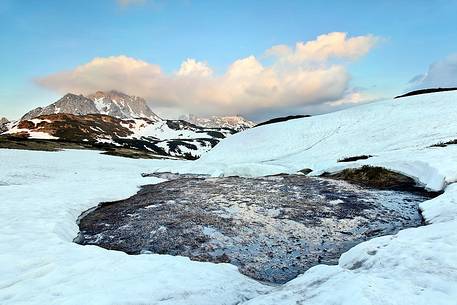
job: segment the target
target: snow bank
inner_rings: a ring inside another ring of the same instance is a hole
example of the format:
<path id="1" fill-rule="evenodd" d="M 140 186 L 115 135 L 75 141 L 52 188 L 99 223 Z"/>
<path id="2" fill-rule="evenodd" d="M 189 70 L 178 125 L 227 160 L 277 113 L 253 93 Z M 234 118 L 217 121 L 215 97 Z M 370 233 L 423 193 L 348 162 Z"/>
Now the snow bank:
<path id="1" fill-rule="evenodd" d="M 164 164 L 171 161 L 137 160 L 106 156 L 90 151 L 38 152 L 6 150 L 0 150 L 0 305 L 53 304 L 101 305 L 106 304 L 234 304 L 255 296 L 270 289 L 240 274 L 234 266 L 227 264 L 217 264 L 194 262 L 186 258 L 161 255 L 148 255 L 130 256 L 118 251 L 109 251 L 95 246 L 81 246 L 72 242 L 78 231 L 76 220 L 80 213 L 102 201 L 120 199 L 132 195 L 140 184 L 158 182 L 158 178 L 142 178 L 140 174 L 158 162 Z"/>

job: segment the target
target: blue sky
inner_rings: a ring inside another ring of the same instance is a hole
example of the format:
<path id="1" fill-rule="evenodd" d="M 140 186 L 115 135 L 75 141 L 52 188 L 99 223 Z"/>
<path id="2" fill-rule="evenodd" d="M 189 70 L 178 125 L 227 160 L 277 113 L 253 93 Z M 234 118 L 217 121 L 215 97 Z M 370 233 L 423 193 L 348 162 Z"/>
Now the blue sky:
<path id="1" fill-rule="evenodd" d="M 292 47 L 295 43 L 311 41 L 320 35 L 335 32 L 344 32 L 350 37 L 372 35 L 377 37 L 376 45 L 360 58 L 343 64 L 350 78 L 349 90 L 360 89 L 374 97 L 389 97 L 407 90 L 413 77 L 427 72 L 431 64 L 457 53 L 457 1 L 233 1 L 131 1 L 130 6 L 114 0 L 86 1 L 24 1 L 0 0 L 0 54 L 2 70 L 0 77 L 0 115 L 16 118 L 32 107 L 49 104 L 62 94 L 52 86 L 37 85 L 36 79 L 64 71 L 69 71 L 96 58 L 122 55 L 159 66 L 164 73 L 170 75 L 179 70 L 182 62 L 189 58 L 207 63 L 216 75 L 223 75 L 231 64 L 237 60 L 253 55 L 267 64 L 269 59 L 263 59 L 264 52 L 275 45 L 284 44 Z M 295 103 L 282 105 L 296 111 L 302 106 Z M 256 112 L 251 108 L 247 114 L 256 117 Z M 265 115 L 273 115 L 275 111 L 264 110 Z M 169 107 L 161 100 L 159 108 Z M 150 104 L 154 109 L 154 100 L 149 99 Z M 328 110 L 316 107 L 316 112 Z M 183 106 L 182 102 L 170 106 Z M 232 108 L 240 113 L 244 109 Z"/>

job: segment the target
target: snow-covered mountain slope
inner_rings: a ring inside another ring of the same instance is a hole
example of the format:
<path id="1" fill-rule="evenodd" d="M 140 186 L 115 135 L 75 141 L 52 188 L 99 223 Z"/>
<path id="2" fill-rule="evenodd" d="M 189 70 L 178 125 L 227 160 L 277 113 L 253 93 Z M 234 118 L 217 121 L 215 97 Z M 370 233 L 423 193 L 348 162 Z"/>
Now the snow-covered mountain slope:
<path id="1" fill-rule="evenodd" d="M 181 119 L 196 125 L 205 127 L 214 128 L 227 128 L 235 130 L 240 131 L 253 127 L 255 123 L 244 118 L 240 116 L 220 116 L 202 117 L 198 117 L 194 115 L 190 114 L 181 117 Z"/>
<path id="2" fill-rule="evenodd" d="M 229 129 L 219 129 L 199 127 L 184 121 L 137 119 L 121 119 L 106 115 L 96 114 L 81 115 L 63 114 L 42 115 L 33 119 L 14 122 L 7 124 L 7 130 L 2 135 L 12 135 L 23 138 L 55 140 L 96 145 L 100 144 L 144 150 L 159 155 L 194 159 L 215 146 L 220 140 L 235 132 Z"/>
<path id="3" fill-rule="evenodd" d="M 35 108 L 24 115 L 20 120 L 27 120 L 35 118 L 42 115 L 65 113 L 77 115 L 96 114 L 103 114 L 108 115 L 122 119 L 145 118 L 155 121 L 161 120 L 148 106 L 145 100 L 139 97 L 131 96 L 115 91 L 103 92 L 99 91 L 86 97 L 82 95 L 77 95 L 69 93 L 54 103 L 42 108 L 42 107 Z"/>
<path id="4" fill-rule="evenodd" d="M 160 117 L 155 114 L 149 107 L 144 99 L 136 96 L 132 96 L 113 90 L 106 92 L 99 91 L 93 94 L 86 96 L 93 101 L 98 111 L 98 113 L 112 116 L 124 119 L 139 118 L 145 118 L 156 121 L 161 121 Z"/>
<path id="5" fill-rule="evenodd" d="M 429 147 L 435 144 L 452 140 L 457 138 L 457 92 L 443 92 L 382 101 L 364 105 L 332 113 L 253 128 L 228 138 L 192 165 L 196 168 L 216 173 L 249 175 L 270 174 L 281 172 L 293 172 L 305 168 L 311 168 L 316 174 L 324 170 L 341 168 L 352 164 L 337 162 L 346 157 L 365 155 L 373 155 L 370 159 L 357 161 L 357 164 L 374 163 L 404 171 L 407 175 L 420 176 L 419 169 L 427 171 L 424 164 L 434 162 L 442 173 L 446 168 L 440 164 L 441 160 L 429 160 L 429 156 L 440 154 L 445 148 Z M 443 174 L 431 174 L 425 182 L 429 188 L 438 189 L 443 186 Z M 393 163 L 400 159 L 403 165 Z"/>
<path id="6" fill-rule="evenodd" d="M 122 125 L 130 129 L 136 137 L 150 137 L 160 139 L 184 139 L 207 138 L 215 138 L 222 139 L 234 133 L 234 130 L 226 128 L 207 128 L 195 125 L 182 120 L 163 120 L 155 122 L 150 120 L 140 119 L 133 119 L 131 120 L 123 120 Z"/>

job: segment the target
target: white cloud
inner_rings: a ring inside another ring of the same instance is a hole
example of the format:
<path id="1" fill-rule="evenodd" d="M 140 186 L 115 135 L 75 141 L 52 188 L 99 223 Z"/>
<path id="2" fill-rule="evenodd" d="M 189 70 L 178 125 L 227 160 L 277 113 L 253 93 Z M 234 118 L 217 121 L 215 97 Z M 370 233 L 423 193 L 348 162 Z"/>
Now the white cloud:
<path id="1" fill-rule="evenodd" d="M 206 64 L 208 63 L 199 62 L 194 59 L 188 58 L 181 65 L 179 70 L 176 74 L 179 76 L 190 76 L 207 77 L 212 75 L 213 73 L 212 69 Z"/>
<path id="2" fill-rule="evenodd" d="M 416 76 L 409 82 L 413 85 L 413 89 L 419 89 L 441 87 L 457 87 L 457 53 L 449 56 L 430 65 L 428 70 L 426 74 Z"/>
<path id="3" fill-rule="evenodd" d="M 163 72 L 158 65 L 125 56 L 117 56 L 95 59 L 72 70 L 60 72 L 37 79 L 37 83 L 44 87 L 62 93 L 70 92 L 87 94 L 99 90 L 109 90 L 114 89 L 128 93 L 145 97 L 152 107 L 170 108 L 198 114 L 252 114 L 272 111 L 286 107 L 293 108 L 320 105 L 319 110 L 324 104 L 328 108 L 334 107 L 331 103 L 340 101 L 349 95 L 350 77 L 344 63 L 336 63 L 332 59 L 354 60 L 367 53 L 375 44 L 376 38 L 370 35 L 349 38 L 343 33 L 332 33 L 318 37 L 314 41 L 297 43 L 294 49 L 284 46 L 275 46 L 265 52 L 274 58 L 273 64 L 264 65 L 256 56 L 250 56 L 234 61 L 222 75 L 214 75 L 213 70 L 207 63 L 190 58 L 185 60 L 175 73 L 168 74 Z M 353 96 L 351 101 L 361 102 Z"/>
<path id="4" fill-rule="evenodd" d="M 293 64 L 306 64 L 326 61 L 333 58 L 354 60 L 364 55 L 375 45 L 378 40 L 378 38 L 372 35 L 359 36 L 348 38 L 346 33 L 338 32 L 331 33 L 318 36 L 316 40 L 305 42 L 297 42 L 294 49 L 293 49 L 286 45 L 276 45 L 266 51 L 264 55 L 276 57 L 282 62 L 287 62 Z"/>

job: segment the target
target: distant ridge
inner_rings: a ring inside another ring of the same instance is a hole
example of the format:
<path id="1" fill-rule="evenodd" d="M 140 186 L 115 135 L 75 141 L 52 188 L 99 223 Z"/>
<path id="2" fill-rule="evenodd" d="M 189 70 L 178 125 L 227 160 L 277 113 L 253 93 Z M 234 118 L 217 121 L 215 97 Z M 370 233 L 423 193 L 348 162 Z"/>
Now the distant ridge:
<path id="1" fill-rule="evenodd" d="M 200 117 L 190 114 L 184 115 L 179 118 L 195 125 L 210 128 L 229 128 L 234 130 L 238 132 L 254 127 L 255 123 L 239 115 L 233 116 L 220 116 Z"/>
<path id="2" fill-rule="evenodd" d="M 417 95 L 433 93 L 437 92 L 452 91 L 457 90 L 457 87 L 452 87 L 448 88 L 436 88 L 422 89 L 409 92 L 402 95 L 396 96 L 395 99 L 404 97 Z"/>
<path id="3" fill-rule="evenodd" d="M 289 115 L 291 116 L 280 117 L 271 119 L 258 124 L 253 127 L 257 127 L 270 124 L 271 124 L 288 121 L 289 120 L 297 119 L 301 118 L 310 117 L 310 115 Z"/>

